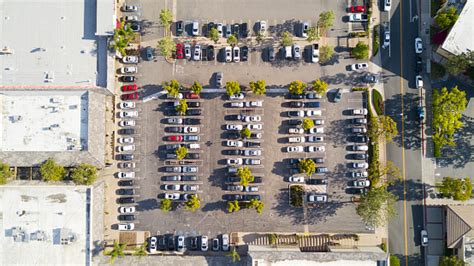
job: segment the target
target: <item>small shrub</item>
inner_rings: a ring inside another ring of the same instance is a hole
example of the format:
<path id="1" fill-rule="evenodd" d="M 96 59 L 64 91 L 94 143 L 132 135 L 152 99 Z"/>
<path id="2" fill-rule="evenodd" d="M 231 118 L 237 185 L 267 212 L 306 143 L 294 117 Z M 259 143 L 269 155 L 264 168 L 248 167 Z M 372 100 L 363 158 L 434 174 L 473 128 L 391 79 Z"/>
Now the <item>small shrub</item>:
<path id="1" fill-rule="evenodd" d="M 302 207 L 303 205 L 303 190 L 302 186 L 296 185 L 294 185 L 290 187 L 290 204 L 294 207 Z"/>
<path id="2" fill-rule="evenodd" d="M 378 54 L 380 42 L 379 37 L 379 33 L 380 27 L 381 26 L 377 25 L 375 26 L 374 27 L 373 39 L 372 55 L 374 56 Z"/>
<path id="3" fill-rule="evenodd" d="M 383 115 L 384 105 L 383 100 L 381 95 L 376 89 L 372 90 L 372 100 L 375 110 L 378 116 L 379 115 Z"/>
<path id="4" fill-rule="evenodd" d="M 351 91 L 363 91 L 367 92 L 368 90 L 368 88 L 366 87 L 356 87 L 351 89 L 353 90 Z"/>
<path id="5" fill-rule="evenodd" d="M 400 262 L 399 258 L 394 255 L 390 255 L 390 266 L 400 266 Z"/>

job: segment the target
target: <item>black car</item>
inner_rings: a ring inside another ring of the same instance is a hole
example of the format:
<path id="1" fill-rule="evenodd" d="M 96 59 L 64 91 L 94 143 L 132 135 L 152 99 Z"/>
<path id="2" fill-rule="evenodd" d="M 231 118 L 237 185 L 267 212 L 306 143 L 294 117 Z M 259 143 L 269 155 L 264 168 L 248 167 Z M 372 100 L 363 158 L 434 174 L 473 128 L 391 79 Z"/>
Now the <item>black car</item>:
<path id="1" fill-rule="evenodd" d="M 262 177 L 256 176 L 254 176 L 254 180 L 250 183 L 262 183 Z"/>
<path id="2" fill-rule="evenodd" d="M 124 82 L 136 82 L 137 78 L 134 76 L 121 76 L 120 78 L 119 76 L 119 81 Z"/>
<path id="3" fill-rule="evenodd" d="M 320 102 L 306 102 L 305 105 L 305 107 L 309 107 L 318 108 L 320 107 Z"/>
<path id="4" fill-rule="evenodd" d="M 301 159 L 291 158 L 288 160 L 288 163 L 292 166 L 298 166 Z"/>
<path id="5" fill-rule="evenodd" d="M 244 152 L 241 150 L 235 150 L 231 149 L 233 150 L 224 150 L 224 154 L 227 155 L 243 155 Z"/>
<path id="6" fill-rule="evenodd" d="M 349 194 L 366 194 L 368 192 L 368 188 L 349 188 L 345 191 Z"/>
<path id="7" fill-rule="evenodd" d="M 255 142 L 247 141 L 246 143 L 246 147 L 260 147 L 260 142 Z"/>
<path id="8" fill-rule="evenodd" d="M 158 250 L 163 251 L 166 249 L 167 245 L 167 240 L 165 236 L 158 236 L 158 240 L 157 247 Z"/>
<path id="9" fill-rule="evenodd" d="M 183 123 L 186 125 L 197 125 L 201 124 L 201 120 L 200 119 L 192 118 L 187 118 L 183 120 Z"/>
<path id="10" fill-rule="evenodd" d="M 213 61 L 215 60 L 215 56 L 214 47 L 213 45 L 209 45 L 207 48 L 207 58 L 209 61 Z"/>
<path id="11" fill-rule="evenodd" d="M 115 192 L 119 195 L 133 195 L 135 194 L 135 190 L 130 188 L 128 189 L 119 189 Z"/>
<path id="12" fill-rule="evenodd" d="M 232 35 L 233 35 L 237 38 L 239 38 L 240 30 L 240 25 L 237 23 L 236 23 L 232 25 Z"/>
<path id="13" fill-rule="evenodd" d="M 242 197 L 242 201 L 251 201 L 253 199 L 257 200 L 261 200 L 261 199 L 260 195 L 243 195 Z"/>
<path id="14" fill-rule="evenodd" d="M 198 159 L 200 158 L 200 154 L 198 153 L 188 153 L 187 155 L 186 153 L 185 159 Z"/>
<path id="15" fill-rule="evenodd" d="M 133 185 L 133 180 L 120 180 L 119 182 L 118 180 L 118 185 L 121 186 L 128 187 L 132 187 Z"/>
<path id="16" fill-rule="evenodd" d="M 326 179 L 308 179 L 307 182 L 307 184 L 314 185 L 326 185 L 328 184 L 328 180 Z"/>
<path id="17" fill-rule="evenodd" d="M 242 195 L 236 194 L 228 194 L 223 196 L 225 200 L 229 201 L 240 200 L 242 199 Z"/>
<path id="18" fill-rule="evenodd" d="M 227 176 L 225 180 L 229 183 L 240 182 L 240 177 L 236 176 Z"/>
<path id="19" fill-rule="evenodd" d="M 120 197 L 122 198 L 118 198 L 117 201 L 120 204 L 131 204 L 135 203 L 134 198 L 135 197 Z"/>
<path id="20" fill-rule="evenodd" d="M 227 132 L 226 134 L 226 138 L 229 139 L 240 139 L 241 137 L 241 135 L 239 133 L 235 132 Z"/>
<path id="21" fill-rule="evenodd" d="M 289 106 L 295 108 L 303 107 L 303 103 L 298 101 L 291 101 L 290 103 L 289 101 Z"/>
<path id="22" fill-rule="evenodd" d="M 135 216 L 133 215 L 128 214 L 126 215 L 119 215 L 118 218 L 119 221 L 133 221 L 135 220 Z"/>
<path id="23" fill-rule="evenodd" d="M 351 138 L 350 136 L 350 140 L 351 142 L 360 143 L 366 143 L 368 140 L 369 139 L 365 136 L 352 136 Z"/>
<path id="24" fill-rule="evenodd" d="M 244 46 L 240 48 L 240 54 L 241 52 L 240 57 L 241 61 L 247 61 L 248 59 L 248 47 L 246 46 Z"/>
<path id="25" fill-rule="evenodd" d="M 180 133 L 184 130 L 183 129 L 182 127 L 166 127 L 165 130 L 165 132 L 172 133 Z"/>
<path id="26" fill-rule="evenodd" d="M 168 247 L 168 250 L 173 251 L 175 248 L 175 239 L 174 235 L 170 234 L 168 235 L 166 235 Z"/>
<path id="27" fill-rule="evenodd" d="M 166 145 L 165 148 L 168 150 L 175 150 L 179 148 L 180 147 L 182 146 L 179 144 L 168 144 L 170 145 Z"/>
<path id="28" fill-rule="evenodd" d="M 187 102 L 188 106 L 188 107 L 192 108 L 196 108 L 200 107 L 200 102 Z"/>
<path id="29" fill-rule="evenodd" d="M 201 113 L 201 109 L 189 109 L 186 111 L 186 115 L 196 116 L 201 115 L 202 111 Z"/>
<path id="30" fill-rule="evenodd" d="M 273 47 L 268 47 L 268 61 L 272 62 L 275 61 L 275 52 Z"/>
<path id="31" fill-rule="evenodd" d="M 182 177 L 181 175 L 181 180 L 184 181 L 198 181 L 198 177 L 194 175 L 183 175 Z"/>
<path id="32" fill-rule="evenodd" d="M 150 61 L 154 59 L 154 49 L 152 47 L 148 47 L 145 49 L 146 59 L 146 60 Z"/>
<path id="33" fill-rule="evenodd" d="M 182 36 L 184 31 L 184 22 L 182 21 L 177 21 L 176 24 L 176 36 Z"/>
<path id="34" fill-rule="evenodd" d="M 324 158 L 312 158 L 313 161 L 318 164 L 319 163 L 320 164 L 325 162 Z"/>
<path id="35" fill-rule="evenodd" d="M 288 120 L 288 125 L 293 125 L 297 126 L 302 124 L 303 122 L 302 120 L 294 119 L 290 120 Z"/>
<path id="36" fill-rule="evenodd" d="M 368 155 L 367 154 L 359 153 L 353 153 L 355 154 L 351 154 L 350 157 L 351 159 L 356 160 L 366 160 L 368 159 Z"/>
<path id="37" fill-rule="evenodd" d="M 246 23 L 242 23 L 240 27 L 241 36 L 245 38 L 249 37 L 248 36 L 248 24 Z"/>
<path id="38" fill-rule="evenodd" d="M 120 129 L 118 130 L 118 134 L 123 135 L 131 135 L 135 134 L 135 129 L 131 128 L 123 128 L 125 129 Z"/>
<path id="39" fill-rule="evenodd" d="M 198 248 L 198 237 L 191 237 L 190 244 L 191 251 L 192 250 L 197 250 Z"/>
<path id="40" fill-rule="evenodd" d="M 364 77 L 364 81 L 367 83 L 377 83 L 379 79 L 377 78 L 379 77 L 373 74 L 366 74 Z"/>
<path id="41" fill-rule="evenodd" d="M 172 110 L 169 110 L 165 113 L 169 116 L 181 116 L 182 114 L 175 109 L 170 109 Z"/>
<path id="42" fill-rule="evenodd" d="M 304 97 L 304 94 L 288 94 L 288 98 L 291 99 L 304 99 L 305 95 Z"/>
<path id="43" fill-rule="evenodd" d="M 216 28 L 217 28 L 216 24 L 213 22 L 209 22 L 207 25 L 207 33 L 209 37 L 209 34 L 211 30 L 211 29 Z"/>
<path id="44" fill-rule="evenodd" d="M 133 154 L 119 154 L 118 156 L 117 154 L 117 158 L 118 160 L 127 161 L 132 161 L 134 158 Z"/>
<path id="45" fill-rule="evenodd" d="M 238 120 L 242 120 L 242 116 L 240 115 L 227 115 L 226 117 L 225 115 L 225 120 L 234 121 Z"/>
<path id="46" fill-rule="evenodd" d="M 289 168 L 289 172 L 290 176 L 292 175 L 299 174 L 300 172 L 299 168 Z"/>
<path id="47" fill-rule="evenodd" d="M 417 56 L 416 58 L 416 62 L 415 69 L 417 73 L 417 74 L 421 72 L 423 67 L 423 65 L 421 57 Z"/>

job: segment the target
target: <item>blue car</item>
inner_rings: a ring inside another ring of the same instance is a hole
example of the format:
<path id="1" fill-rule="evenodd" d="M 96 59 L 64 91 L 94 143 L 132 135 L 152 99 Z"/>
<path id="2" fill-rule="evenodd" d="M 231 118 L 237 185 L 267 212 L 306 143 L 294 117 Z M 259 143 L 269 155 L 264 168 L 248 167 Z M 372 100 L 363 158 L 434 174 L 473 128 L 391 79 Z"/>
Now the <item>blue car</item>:
<path id="1" fill-rule="evenodd" d="M 320 102 L 306 102 L 305 105 L 305 107 L 309 107 L 318 108 L 320 107 Z"/>

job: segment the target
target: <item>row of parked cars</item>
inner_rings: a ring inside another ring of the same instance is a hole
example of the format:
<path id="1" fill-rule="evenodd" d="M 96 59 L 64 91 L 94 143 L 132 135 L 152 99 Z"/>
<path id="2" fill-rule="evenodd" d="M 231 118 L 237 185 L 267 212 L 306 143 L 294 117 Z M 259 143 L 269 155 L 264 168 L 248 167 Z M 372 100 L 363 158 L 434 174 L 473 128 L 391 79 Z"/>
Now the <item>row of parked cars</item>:
<path id="1" fill-rule="evenodd" d="M 167 126 L 164 129 L 166 135 L 163 140 L 169 143 L 164 145 L 165 155 L 165 169 L 166 175 L 162 176 L 162 180 L 163 184 L 160 188 L 165 191 L 162 197 L 175 201 L 184 201 L 188 200 L 198 192 L 200 186 L 195 183 L 200 180 L 198 176 L 199 168 L 195 162 L 201 158 L 201 154 L 200 135 L 199 137 L 201 120 L 189 116 L 197 116 L 201 115 L 201 104 L 199 95 L 193 92 L 189 92 L 184 94 L 178 94 L 177 96 L 167 95 L 170 100 L 164 103 L 168 117 L 166 119 Z M 187 100 L 188 110 L 183 114 L 177 111 L 179 104 L 179 100 L 183 98 Z M 186 147 L 187 153 L 183 159 L 179 160 L 177 150 L 182 147 Z"/>
<path id="2" fill-rule="evenodd" d="M 205 252 L 209 250 L 209 245 L 211 245 L 211 250 L 216 252 L 219 251 L 229 251 L 230 247 L 229 234 L 223 234 L 210 240 L 207 236 L 198 236 L 188 237 L 188 241 L 184 235 L 180 235 L 166 234 L 168 235 L 153 236 L 149 238 L 148 243 L 148 252 L 153 253 L 160 251 L 173 251 L 184 252 L 187 250 L 191 250 L 195 251 L 199 250 Z"/>

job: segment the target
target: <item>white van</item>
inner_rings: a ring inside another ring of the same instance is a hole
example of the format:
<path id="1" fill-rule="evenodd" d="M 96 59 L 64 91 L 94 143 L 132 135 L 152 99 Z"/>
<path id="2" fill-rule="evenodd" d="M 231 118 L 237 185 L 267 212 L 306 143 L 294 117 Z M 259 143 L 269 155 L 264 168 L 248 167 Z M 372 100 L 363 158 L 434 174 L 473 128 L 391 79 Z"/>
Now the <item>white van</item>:
<path id="1" fill-rule="evenodd" d="M 292 51 L 292 47 L 290 46 L 285 46 L 285 55 L 286 59 L 291 59 L 293 58 Z"/>

